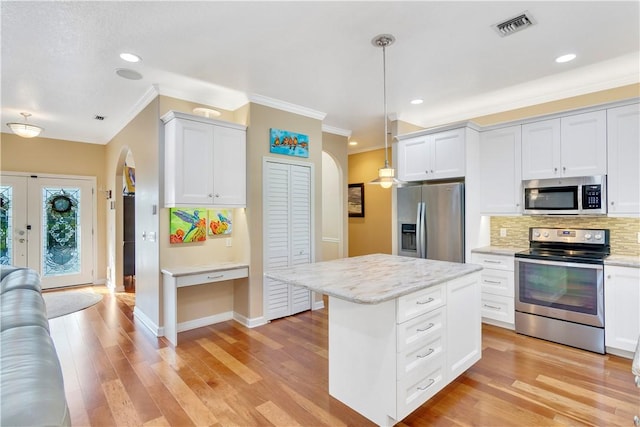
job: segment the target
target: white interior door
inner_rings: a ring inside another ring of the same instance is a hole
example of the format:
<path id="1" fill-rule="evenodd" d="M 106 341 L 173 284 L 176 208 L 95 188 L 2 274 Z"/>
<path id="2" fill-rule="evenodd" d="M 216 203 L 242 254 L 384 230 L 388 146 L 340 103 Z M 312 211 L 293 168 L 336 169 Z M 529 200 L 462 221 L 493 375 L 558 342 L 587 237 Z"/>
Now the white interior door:
<path id="1" fill-rule="evenodd" d="M 4 231 L 2 246 L 11 246 L 11 257 L 2 256 L 2 263 L 30 267 L 40 274 L 43 288 L 49 288 L 91 283 L 93 279 L 94 248 L 93 241 L 94 180 L 69 178 L 2 175 L 2 194 L 9 202 L 11 209 L 11 222 L 0 223 Z"/>

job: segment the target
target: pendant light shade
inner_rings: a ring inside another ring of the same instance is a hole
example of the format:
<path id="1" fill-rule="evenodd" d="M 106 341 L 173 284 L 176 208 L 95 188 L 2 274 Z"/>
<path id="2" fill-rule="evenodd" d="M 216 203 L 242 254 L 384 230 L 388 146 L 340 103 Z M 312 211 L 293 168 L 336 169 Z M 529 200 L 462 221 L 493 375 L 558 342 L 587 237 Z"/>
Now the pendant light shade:
<path id="1" fill-rule="evenodd" d="M 379 184 L 381 187 L 386 189 L 391 187 L 392 185 L 401 183 L 403 183 L 395 178 L 395 169 L 390 167 L 388 159 L 388 121 L 387 108 L 386 85 L 386 47 L 389 46 L 395 42 L 395 37 L 390 34 L 382 34 L 372 38 L 372 44 L 377 47 L 381 47 L 383 54 L 383 96 L 384 118 L 384 136 L 385 158 L 384 166 L 378 170 L 378 177 L 368 183 L 373 184 Z"/>
<path id="2" fill-rule="evenodd" d="M 12 132 L 21 137 L 26 138 L 31 138 L 35 137 L 39 135 L 43 129 L 41 127 L 27 123 L 28 118 L 32 114 L 23 112 L 19 114 L 21 114 L 24 118 L 25 121 L 22 123 L 13 122 L 11 123 L 7 123 L 7 125 L 11 130 Z"/>

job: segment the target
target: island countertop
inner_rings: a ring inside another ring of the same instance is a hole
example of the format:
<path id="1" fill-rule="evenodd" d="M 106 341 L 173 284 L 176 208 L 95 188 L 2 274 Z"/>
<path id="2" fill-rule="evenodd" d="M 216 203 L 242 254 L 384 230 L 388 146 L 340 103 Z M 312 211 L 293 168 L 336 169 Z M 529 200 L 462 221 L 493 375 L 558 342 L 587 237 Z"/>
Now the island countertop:
<path id="1" fill-rule="evenodd" d="M 466 264 L 382 254 L 367 255 L 301 265 L 293 267 L 268 271 L 264 273 L 265 277 L 306 288 L 316 292 L 352 302 L 364 304 L 378 304 L 435 285 L 482 270 L 481 266 L 474 264 Z"/>

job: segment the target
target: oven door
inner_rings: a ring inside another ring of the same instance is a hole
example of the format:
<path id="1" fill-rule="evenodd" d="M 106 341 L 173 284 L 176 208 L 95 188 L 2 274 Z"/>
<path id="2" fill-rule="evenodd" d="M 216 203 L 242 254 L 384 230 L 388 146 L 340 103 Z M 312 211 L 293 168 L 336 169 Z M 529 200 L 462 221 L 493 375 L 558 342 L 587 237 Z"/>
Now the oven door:
<path id="1" fill-rule="evenodd" d="M 604 273 L 602 264 L 574 263 L 522 258 L 516 258 L 515 266 L 516 292 L 515 307 L 516 311 L 549 317 L 597 327 L 604 327 L 604 304 L 603 289 Z"/>

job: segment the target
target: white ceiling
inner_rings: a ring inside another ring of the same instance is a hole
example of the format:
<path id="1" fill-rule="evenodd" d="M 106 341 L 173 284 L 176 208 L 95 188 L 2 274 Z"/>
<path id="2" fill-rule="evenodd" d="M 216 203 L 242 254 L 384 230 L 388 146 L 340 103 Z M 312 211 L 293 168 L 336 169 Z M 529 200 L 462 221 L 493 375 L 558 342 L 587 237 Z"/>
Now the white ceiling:
<path id="1" fill-rule="evenodd" d="M 408 2 L 316 2 L 302 1 L 280 2 L 165 2 L 1 1 L 1 91 L 3 132 L 8 132 L 5 122 L 21 121 L 20 111 L 33 113 L 30 121 L 45 128 L 42 137 L 106 144 L 156 92 L 233 111 L 250 100 L 275 100 L 326 114 L 323 124 L 360 142 L 352 152 L 383 145 L 382 50 L 370 44 L 374 35 L 391 32 L 398 41 L 387 49 L 388 112 L 399 119 L 425 128 L 501 111 L 638 82 L 640 78 L 640 1 L 588 1 Z M 507 37 L 499 37 L 491 25 L 515 16 L 527 10 L 537 24 Z M 140 81 L 127 80 L 115 75 L 115 68 L 131 68 L 144 75 Z M 118 57 L 124 51 L 141 55 L 143 62 L 128 65 Z M 570 52 L 577 53 L 577 59 L 567 64 L 555 64 L 554 57 Z M 415 98 L 425 99 L 419 107 L 408 102 Z M 104 121 L 94 120 L 95 115 L 106 116 Z"/>

